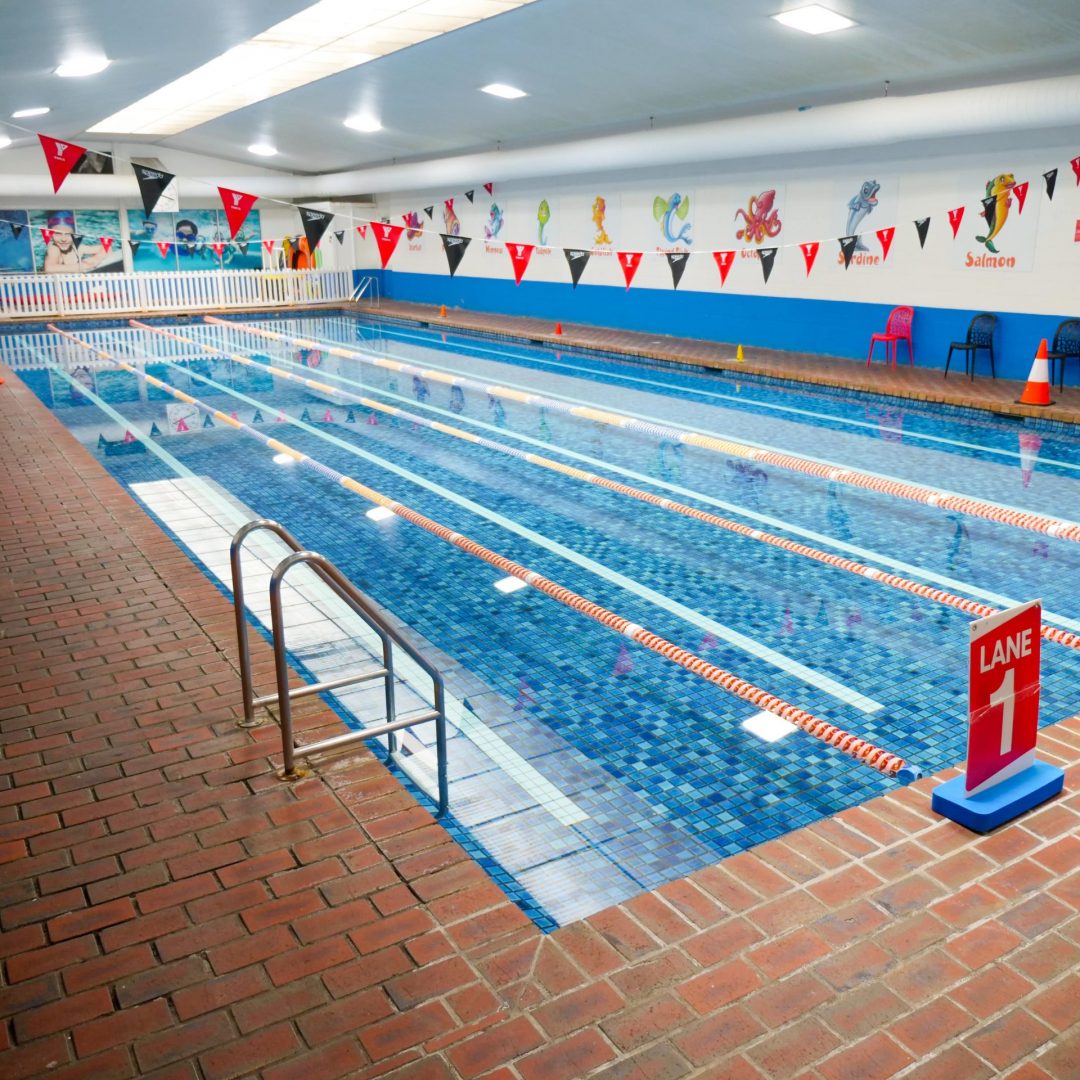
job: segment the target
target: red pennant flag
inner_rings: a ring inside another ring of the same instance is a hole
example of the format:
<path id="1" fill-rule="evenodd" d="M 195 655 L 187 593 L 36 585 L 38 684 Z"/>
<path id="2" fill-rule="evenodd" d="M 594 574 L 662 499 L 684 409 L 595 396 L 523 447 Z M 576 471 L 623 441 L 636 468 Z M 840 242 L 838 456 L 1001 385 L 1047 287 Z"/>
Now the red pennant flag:
<path id="1" fill-rule="evenodd" d="M 258 196 L 248 194 L 219 186 L 218 189 L 230 229 L 230 239 L 235 238 L 236 234 L 244 222 L 251 208 L 257 200 Z"/>
<path id="2" fill-rule="evenodd" d="M 362 238 L 366 238 L 368 226 L 367 224 L 362 224 L 357 226 L 356 225 L 356 230 Z"/>
<path id="3" fill-rule="evenodd" d="M 41 233 L 43 241 L 46 246 L 51 242 L 53 235 L 53 230 L 46 228 L 41 228 Z"/>
<path id="4" fill-rule="evenodd" d="M 895 233 L 895 227 L 890 227 L 877 230 L 876 235 L 882 247 L 882 255 L 883 261 L 887 259 Z"/>
<path id="5" fill-rule="evenodd" d="M 529 244 L 516 244 L 512 243 L 505 245 L 512 261 L 516 285 L 520 285 L 522 278 L 531 258 L 535 245 Z"/>
<path id="6" fill-rule="evenodd" d="M 1080 185 L 1080 154 L 1078 156 L 1072 159 L 1070 163 L 1075 175 L 1077 179 L 1077 184 Z"/>
<path id="7" fill-rule="evenodd" d="M 488 195 L 493 195 L 493 183 L 484 183 L 483 186 Z"/>
<path id="8" fill-rule="evenodd" d="M 382 268 L 385 269 L 397 246 L 405 227 L 381 223 L 372 222 L 372 226 L 375 239 L 377 243 L 381 259 Z"/>
<path id="9" fill-rule="evenodd" d="M 184 419 L 180 418 L 177 423 L 176 428 L 176 432 L 187 432 L 190 430 Z"/>
<path id="10" fill-rule="evenodd" d="M 123 438 L 123 443 L 127 444 L 131 443 L 135 441 L 135 437 L 133 433 L 129 430 L 127 430 Z"/>
<path id="11" fill-rule="evenodd" d="M 77 162 L 86 152 L 85 148 L 71 143 L 62 142 L 40 134 L 38 136 L 41 143 L 54 187 L 54 193 L 58 192 L 61 186 Z"/>
<path id="12" fill-rule="evenodd" d="M 954 239 L 956 238 L 964 213 L 964 206 L 948 211 L 948 217 L 952 230 Z"/>
<path id="13" fill-rule="evenodd" d="M 641 262 L 642 256 L 642 252 L 619 252 L 618 257 L 619 263 L 623 270 L 627 290 L 628 290 Z"/>
<path id="14" fill-rule="evenodd" d="M 275 241 L 272 239 L 262 241 L 265 249 L 268 254 L 272 254 L 274 249 Z"/>
<path id="15" fill-rule="evenodd" d="M 107 255 L 109 253 L 114 242 L 113 237 L 99 237 L 99 241 L 105 252 Z"/>
<path id="16" fill-rule="evenodd" d="M 168 257 L 169 251 L 171 244 L 170 242 L 163 242 L 159 241 L 156 244 L 162 258 Z"/>
<path id="17" fill-rule="evenodd" d="M 713 256 L 719 270 L 722 288 L 725 283 L 729 272 L 734 263 L 736 251 L 730 251 L 714 251 Z"/>
<path id="18" fill-rule="evenodd" d="M 225 244 L 221 242 L 214 242 L 210 246 L 220 260 L 222 256 L 225 248 Z"/>
<path id="19" fill-rule="evenodd" d="M 1018 213 L 1022 213 L 1029 187 L 1029 182 L 1027 181 L 1014 185 L 1013 192 L 1016 195 L 1018 203 Z"/>
<path id="20" fill-rule="evenodd" d="M 819 241 L 799 244 L 800 249 L 804 257 L 806 268 L 806 275 L 809 276 L 818 253 L 820 245 Z"/>

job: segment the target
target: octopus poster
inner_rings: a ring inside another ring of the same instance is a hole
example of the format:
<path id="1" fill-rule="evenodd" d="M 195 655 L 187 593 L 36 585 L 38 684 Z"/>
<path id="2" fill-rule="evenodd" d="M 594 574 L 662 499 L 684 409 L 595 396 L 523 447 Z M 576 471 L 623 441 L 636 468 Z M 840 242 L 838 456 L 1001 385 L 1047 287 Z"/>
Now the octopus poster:
<path id="1" fill-rule="evenodd" d="M 998 168 L 981 174 L 969 173 L 958 187 L 953 207 L 963 207 L 964 211 L 954 242 L 951 238 L 953 264 L 969 272 L 994 274 L 1031 270 L 1033 266 L 1042 189 L 1041 181 L 1029 189 L 1030 177 L 1012 162 L 1001 162 Z M 950 234 L 951 228 L 947 222 L 942 222 Z M 1038 180 L 1037 170 L 1032 170 Z"/>
<path id="2" fill-rule="evenodd" d="M 729 209 L 721 215 L 728 217 L 726 246 L 733 246 L 739 249 L 739 260 L 749 259 L 758 260 L 760 248 L 775 249 L 775 259 L 781 258 L 784 250 L 784 241 L 781 237 L 787 221 L 786 190 L 785 186 L 769 183 L 743 185 L 743 192 L 733 207 L 728 203 Z"/>

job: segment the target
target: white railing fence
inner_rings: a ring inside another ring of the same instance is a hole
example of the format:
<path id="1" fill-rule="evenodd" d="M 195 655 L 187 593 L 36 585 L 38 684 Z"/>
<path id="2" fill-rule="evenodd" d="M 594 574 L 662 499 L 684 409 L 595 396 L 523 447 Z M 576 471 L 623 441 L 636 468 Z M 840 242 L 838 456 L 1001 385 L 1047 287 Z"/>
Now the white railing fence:
<path id="1" fill-rule="evenodd" d="M 229 309 L 279 307 L 348 300 L 353 293 L 352 274 L 350 270 L 227 270 L 217 271 L 162 272 L 59 275 L 0 275 L 0 317 L 31 316 L 55 317 L 78 314 L 107 314 L 137 312 L 180 312 L 204 308 Z"/>

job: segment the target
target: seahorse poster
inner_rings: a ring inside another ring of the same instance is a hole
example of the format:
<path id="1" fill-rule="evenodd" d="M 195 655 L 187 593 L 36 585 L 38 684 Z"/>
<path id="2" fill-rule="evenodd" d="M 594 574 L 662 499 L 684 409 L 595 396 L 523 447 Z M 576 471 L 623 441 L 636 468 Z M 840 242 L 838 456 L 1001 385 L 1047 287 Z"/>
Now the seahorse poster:
<path id="1" fill-rule="evenodd" d="M 664 188 L 664 193 L 655 195 L 652 201 L 652 214 L 657 226 L 656 248 L 660 251 L 672 251 L 687 250 L 693 246 L 695 197 L 692 192 L 684 187 Z"/>
<path id="2" fill-rule="evenodd" d="M 952 207 L 964 206 L 964 214 L 952 245 L 954 264 L 972 272 L 993 274 L 1011 271 L 1030 271 L 1033 267 L 1042 182 L 1029 186 L 1031 177 L 1013 162 L 1000 162 L 997 167 L 978 174 L 967 172 Z"/>
<path id="3" fill-rule="evenodd" d="M 893 229 L 892 238 L 888 240 L 890 256 L 898 225 L 898 180 L 891 175 L 885 175 L 869 166 L 865 169 L 848 172 L 834 182 L 832 203 L 835 208 L 832 220 L 833 235 L 819 237 L 830 242 L 841 237 L 857 236 L 849 268 L 879 267 L 887 263 L 881 240 L 876 235 L 878 230 Z M 830 257 L 843 268 L 843 256 L 837 244 L 834 252 L 830 250 Z"/>

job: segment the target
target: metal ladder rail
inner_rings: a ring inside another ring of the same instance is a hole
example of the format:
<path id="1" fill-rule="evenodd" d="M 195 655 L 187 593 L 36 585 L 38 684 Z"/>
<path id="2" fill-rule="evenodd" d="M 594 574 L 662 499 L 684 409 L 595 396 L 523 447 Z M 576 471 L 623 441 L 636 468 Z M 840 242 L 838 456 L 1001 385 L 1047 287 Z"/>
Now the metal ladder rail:
<path id="1" fill-rule="evenodd" d="M 295 767 L 296 751 L 307 754 L 331 750 L 386 734 L 388 762 L 397 754 L 396 732 L 434 719 L 436 726 L 436 753 L 439 817 L 448 809 L 445 691 L 442 675 L 388 623 L 375 604 L 359 590 L 324 556 L 305 550 L 282 525 L 267 519 L 259 519 L 243 525 L 232 538 L 230 554 L 244 713 L 243 727 L 255 725 L 254 707 L 277 703 L 282 734 L 283 778 L 295 779 L 300 776 Z M 285 573 L 300 563 L 309 565 L 319 578 L 355 612 L 379 636 L 383 649 L 383 667 L 355 675 L 290 689 L 285 644 L 281 591 Z M 259 529 L 273 532 L 294 552 L 279 563 L 271 575 L 270 590 L 272 642 L 274 650 L 277 693 L 255 698 L 252 687 L 250 649 L 247 641 L 241 565 L 242 546 L 247 537 Z M 345 733 L 309 744 L 297 745 L 293 736 L 291 700 L 379 678 L 384 678 L 388 722 L 382 726 Z M 397 645 L 432 679 L 435 708 L 401 718 L 396 717 L 394 695 L 393 645 Z"/>
<path id="2" fill-rule="evenodd" d="M 370 287 L 372 295 L 372 300 L 375 307 L 380 307 L 380 297 L 378 280 L 373 276 L 364 276 L 359 281 L 352 293 L 350 299 L 353 302 L 359 302 Z"/>

